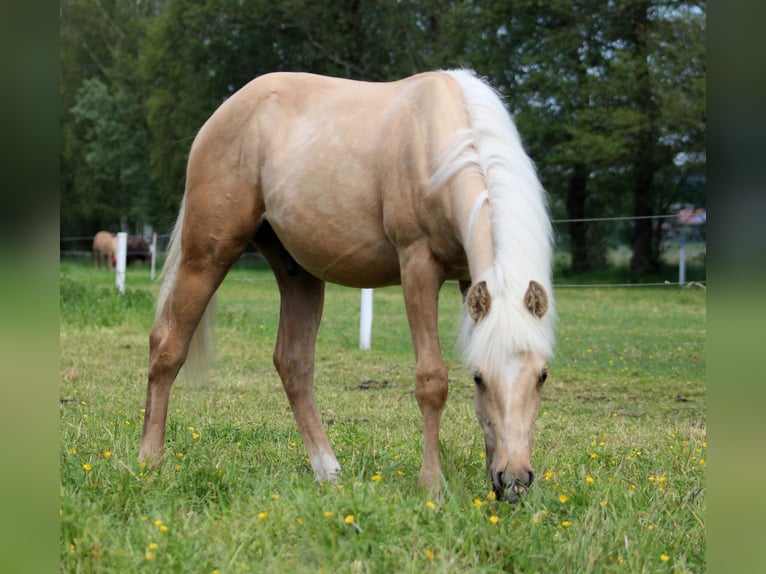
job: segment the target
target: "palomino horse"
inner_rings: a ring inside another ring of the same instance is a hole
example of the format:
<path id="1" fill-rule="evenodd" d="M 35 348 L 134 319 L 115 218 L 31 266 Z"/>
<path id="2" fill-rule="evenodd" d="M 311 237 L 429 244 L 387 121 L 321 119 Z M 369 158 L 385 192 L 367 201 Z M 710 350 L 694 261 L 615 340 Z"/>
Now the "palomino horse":
<path id="1" fill-rule="evenodd" d="M 185 194 L 171 241 L 150 342 L 147 402 L 139 459 L 157 464 L 162 458 L 169 393 L 181 365 L 198 350 L 191 339 L 203 344 L 210 317 L 208 306 L 215 291 L 251 239 L 273 268 L 281 295 L 280 321 L 274 359 L 317 480 L 336 478 L 341 469 L 326 435 L 313 394 L 315 340 L 322 313 L 325 281 L 361 288 L 401 283 L 416 358 L 415 395 L 424 423 L 424 452 L 418 481 L 424 488 L 440 490 L 439 426 L 449 383 L 437 333 L 438 292 L 445 279 L 459 279 L 466 308 L 460 338 L 466 365 L 474 372 L 477 415 L 485 436 L 488 470 L 495 493 L 514 501 L 534 480 L 530 459 L 534 424 L 553 346 L 553 305 L 551 283 L 552 234 L 543 190 L 513 123 L 495 91 L 468 71 L 422 73 L 393 83 L 367 83 L 296 73 L 276 73 L 257 78 L 223 103 L 197 134 L 189 156 Z"/>
<path id="2" fill-rule="evenodd" d="M 92 249 L 94 258 L 94 264 L 96 268 L 100 268 L 102 264 L 106 261 L 105 267 L 114 270 L 115 266 L 114 261 L 117 249 L 117 240 L 115 235 L 107 231 L 99 231 L 94 236 Z"/>

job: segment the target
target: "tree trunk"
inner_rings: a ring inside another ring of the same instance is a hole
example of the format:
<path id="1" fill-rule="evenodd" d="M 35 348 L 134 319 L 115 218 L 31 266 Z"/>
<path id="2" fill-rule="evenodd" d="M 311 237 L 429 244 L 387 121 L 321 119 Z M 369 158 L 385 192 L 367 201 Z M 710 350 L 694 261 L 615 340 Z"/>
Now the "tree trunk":
<path id="1" fill-rule="evenodd" d="M 653 249 L 653 240 L 652 228 L 653 220 L 648 217 L 653 215 L 650 199 L 652 189 L 651 182 L 653 175 L 653 170 L 647 162 L 639 158 L 636 167 L 636 178 L 634 190 L 634 216 L 644 218 L 635 220 L 632 244 L 632 255 L 630 265 L 630 270 L 632 279 L 638 279 L 643 275 L 656 267 L 656 255 Z"/>
<path id="2" fill-rule="evenodd" d="M 587 175 L 588 173 L 585 164 L 578 163 L 573 166 L 573 170 L 569 180 L 569 185 L 566 199 L 567 217 L 572 220 L 579 220 L 585 217 Z M 571 221 L 569 225 L 571 258 L 570 270 L 574 273 L 588 271 L 591 267 L 588 255 L 587 226 L 585 222 L 579 221 Z"/>
<path id="3" fill-rule="evenodd" d="M 636 72 L 636 89 L 634 100 L 637 108 L 642 114 L 642 123 L 639 127 L 636 143 L 634 162 L 633 215 L 640 218 L 635 221 L 630 268 L 631 277 L 636 280 L 648 272 L 657 269 L 658 255 L 654 249 L 652 227 L 653 203 L 652 199 L 655 170 L 656 128 L 657 106 L 652 97 L 652 89 L 648 58 L 649 54 L 648 36 L 649 24 L 648 14 L 650 1 L 639 2 L 632 12 L 631 41 L 634 47 Z"/>

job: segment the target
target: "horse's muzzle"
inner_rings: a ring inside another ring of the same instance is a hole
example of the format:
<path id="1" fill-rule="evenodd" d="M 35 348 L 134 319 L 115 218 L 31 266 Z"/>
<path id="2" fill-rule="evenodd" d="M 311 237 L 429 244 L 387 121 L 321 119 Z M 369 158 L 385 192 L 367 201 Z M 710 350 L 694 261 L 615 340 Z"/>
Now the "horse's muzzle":
<path id="1" fill-rule="evenodd" d="M 497 500 L 506 500 L 511 503 L 515 503 L 519 501 L 522 496 L 526 494 L 527 490 L 534 480 L 534 474 L 531 470 L 525 472 L 526 476 L 524 478 L 509 476 L 510 480 L 501 472 L 494 473 L 492 477 L 493 489 Z"/>

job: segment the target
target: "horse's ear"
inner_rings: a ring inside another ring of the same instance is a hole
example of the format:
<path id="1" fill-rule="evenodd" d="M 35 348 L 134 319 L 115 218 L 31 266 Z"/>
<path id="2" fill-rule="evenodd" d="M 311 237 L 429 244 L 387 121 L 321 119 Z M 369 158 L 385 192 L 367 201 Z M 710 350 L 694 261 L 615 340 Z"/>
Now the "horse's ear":
<path id="1" fill-rule="evenodd" d="M 481 281 L 470 288 L 466 297 L 466 305 L 469 315 L 477 322 L 489 313 L 491 306 L 492 299 L 488 289 L 486 281 Z"/>
<path id="2" fill-rule="evenodd" d="M 548 309 L 548 296 L 545 290 L 541 284 L 533 280 L 531 280 L 524 297 L 524 304 L 531 313 L 541 319 Z"/>

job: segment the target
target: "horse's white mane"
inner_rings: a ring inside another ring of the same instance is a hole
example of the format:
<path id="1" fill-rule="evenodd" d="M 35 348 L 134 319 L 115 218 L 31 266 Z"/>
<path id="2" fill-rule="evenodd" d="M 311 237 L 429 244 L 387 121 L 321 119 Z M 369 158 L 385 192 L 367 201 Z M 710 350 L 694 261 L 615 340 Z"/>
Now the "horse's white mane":
<path id="1" fill-rule="evenodd" d="M 534 165 L 525 152 L 516 127 L 498 95 L 489 85 L 467 70 L 450 70 L 445 72 L 455 79 L 462 89 L 470 122 L 470 130 L 456 134 L 454 148 L 444 157 L 449 160 L 434 175 L 433 184 L 471 164 L 477 164 L 484 176 L 488 194 L 490 222 L 495 254 L 494 266 L 481 277 L 472 277 L 472 283 L 486 279 L 492 299 L 491 311 L 476 324 L 465 311 L 459 340 L 466 365 L 470 368 L 499 372 L 506 367 L 510 356 L 522 352 L 531 352 L 547 357 L 553 354 L 555 311 L 551 275 L 552 245 L 552 229 L 547 209 L 545 192 L 538 179 Z M 524 306 L 524 296 L 531 279 L 543 285 L 549 297 L 549 310 L 540 320 Z"/>

